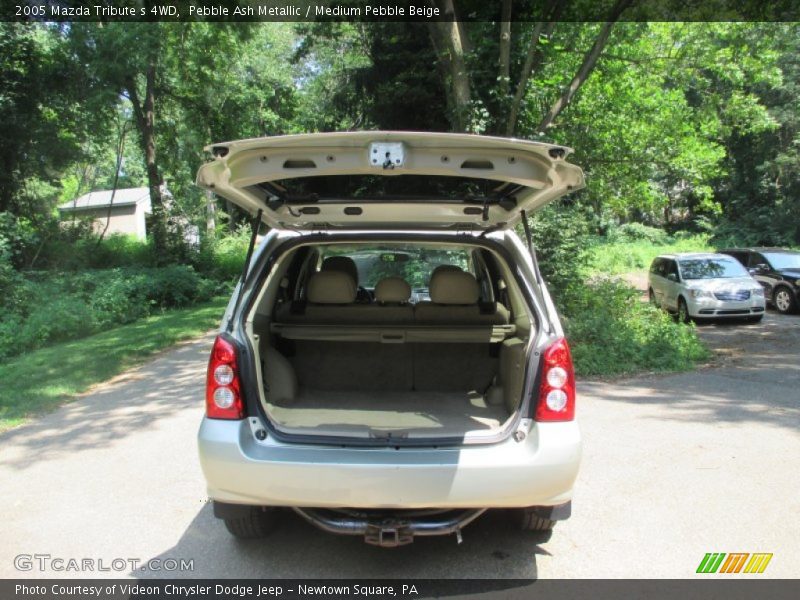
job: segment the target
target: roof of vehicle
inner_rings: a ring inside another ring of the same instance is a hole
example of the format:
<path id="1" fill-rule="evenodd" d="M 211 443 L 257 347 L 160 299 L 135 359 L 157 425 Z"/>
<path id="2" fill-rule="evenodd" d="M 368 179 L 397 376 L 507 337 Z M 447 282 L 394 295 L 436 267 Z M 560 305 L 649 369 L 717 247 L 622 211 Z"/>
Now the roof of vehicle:
<path id="1" fill-rule="evenodd" d="M 800 251 L 777 247 L 739 247 L 735 248 L 727 248 L 719 251 L 723 253 L 728 252 L 745 251 L 765 253 L 777 253 L 796 254 L 800 254 Z"/>
<path id="2" fill-rule="evenodd" d="M 690 252 L 686 252 L 682 253 L 670 253 L 658 255 L 657 258 L 681 259 L 692 258 L 696 259 L 709 258 L 730 258 L 719 253 L 707 252 L 698 252 L 694 253 Z"/>

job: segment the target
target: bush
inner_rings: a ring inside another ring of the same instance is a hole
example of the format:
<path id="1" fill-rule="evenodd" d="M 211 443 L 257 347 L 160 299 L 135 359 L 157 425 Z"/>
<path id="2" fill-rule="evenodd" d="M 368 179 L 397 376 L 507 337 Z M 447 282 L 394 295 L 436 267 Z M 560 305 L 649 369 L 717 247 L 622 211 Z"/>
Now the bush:
<path id="1" fill-rule="evenodd" d="M 18 274 L 17 289 L 24 302 L 9 303 L 9 298 L 1 298 L 3 314 L 0 324 L 0 358 L 7 357 L 54 342 L 78 338 L 119 324 L 128 323 L 167 309 L 181 307 L 205 301 L 228 290 L 228 286 L 202 276 L 189 266 L 174 265 L 161 268 L 123 268 L 79 271 L 72 273 L 54 274 L 43 272 L 29 273 L 24 277 Z"/>
<path id="2" fill-rule="evenodd" d="M 649 241 L 643 240 L 632 242 L 618 242 L 612 243 L 606 238 L 595 238 L 591 246 L 590 271 L 594 273 L 611 274 L 619 274 L 645 270 L 649 267 L 653 259 L 660 254 L 680 252 L 694 252 L 713 251 L 709 245 L 709 236 L 705 234 L 682 234 L 669 239 L 666 244 L 655 244 Z"/>
<path id="3" fill-rule="evenodd" d="M 676 323 L 667 313 L 641 300 L 640 292 L 619 281 L 605 279 L 586 284 L 573 284 L 559 298 L 566 332 L 570 342 L 577 373 L 581 375 L 598 375 L 605 376 L 642 371 L 669 371 L 690 369 L 696 362 L 708 358 L 708 352 L 696 335 L 694 326 Z"/>
<path id="4" fill-rule="evenodd" d="M 566 205 L 562 202 L 550 206 L 538 213 L 532 221 L 532 236 L 536 247 L 537 257 L 542 275 L 553 291 L 559 293 L 574 282 L 582 278 L 582 273 L 589 261 L 588 249 L 590 245 L 588 216 L 577 207 Z M 524 239 L 524 234 L 520 230 L 519 235 Z"/>
<path id="5" fill-rule="evenodd" d="M 623 243 L 644 241 L 656 245 L 666 245 L 671 241 L 669 235 L 664 230 L 635 222 L 623 224 L 613 228 L 610 228 L 606 236 L 609 242 L 616 243 Z"/>

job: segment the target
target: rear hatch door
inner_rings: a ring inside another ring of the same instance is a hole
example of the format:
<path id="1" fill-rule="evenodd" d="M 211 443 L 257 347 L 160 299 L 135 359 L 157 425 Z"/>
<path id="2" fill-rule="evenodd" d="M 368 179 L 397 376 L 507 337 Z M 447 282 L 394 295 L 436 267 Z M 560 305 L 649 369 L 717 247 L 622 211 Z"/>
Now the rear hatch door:
<path id="1" fill-rule="evenodd" d="M 582 170 L 565 159 L 573 151 L 566 147 L 522 140 L 464 134 L 366 131 L 267 137 L 215 144 L 206 148 L 214 157 L 198 171 L 197 184 L 210 190 L 253 215 L 262 210 L 262 218 L 270 227 L 306 231 L 328 228 L 365 229 L 498 229 L 513 226 L 524 212 L 531 214 L 562 195 L 585 186 Z"/>

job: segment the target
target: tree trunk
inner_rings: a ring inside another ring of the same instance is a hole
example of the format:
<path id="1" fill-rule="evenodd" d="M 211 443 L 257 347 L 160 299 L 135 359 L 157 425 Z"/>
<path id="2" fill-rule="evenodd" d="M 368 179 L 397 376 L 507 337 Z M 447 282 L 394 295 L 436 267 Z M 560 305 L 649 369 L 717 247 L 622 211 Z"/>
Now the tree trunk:
<path id="1" fill-rule="evenodd" d="M 206 200 L 206 229 L 208 237 L 215 238 L 216 226 L 216 201 L 214 193 L 209 190 L 205 190 Z"/>
<path id="2" fill-rule="evenodd" d="M 633 0 L 618 0 L 611 12 L 608 22 L 603 23 L 595 42 L 585 56 L 576 74 L 568 86 L 552 106 L 537 127 L 537 132 L 543 133 L 552 125 L 554 121 L 573 98 L 575 94 L 585 82 L 593 70 L 607 42 L 613 27 L 621 14 L 630 4 Z"/>
<path id="3" fill-rule="evenodd" d="M 537 72 L 541 65 L 544 55 L 542 48 L 539 42 L 542 37 L 550 38 L 556 25 L 564 5 L 563 0 L 554 0 L 549 16 L 549 22 L 538 22 L 535 26 L 531 36 L 531 40 L 512 102 L 506 128 L 506 136 L 514 136 L 521 106 L 530 80 Z"/>
<path id="4" fill-rule="evenodd" d="M 454 21 L 439 21 L 432 23 L 429 31 L 432 37 L 433 46 L 439 56 L 439 60 L 444 60 L 449 72 L 449 85 L 448 98 L 451 109 L 451 124 L 454 131 L 466 131 L 468 127 L 471 96 L 470 76 L 467 70 L 465 54 L 470 46 L 462 22 Z M 455 15 L 453 0 L 439 0 L 438 5 L 442 14 Z"/>
<path id="5" fill-rule="evenodd" d="M 167 258 L 166 247 L 166 233 L 165 214 L 162 193 L 162 180 L 158 169 L 155 140 L 155 93 L 156 65 L 155 56 L 149 62 L 145 74 L 145 93 L 143 101 L 140 103 L 135 80 L 130 77 L 128 87 L 129 97 L 133 106 L 145 159 L 145 163 L 151 200 L 152 218 L 152 231 L 154 246 L 159 260 Z"/>
<path id="6" fill-rule="evenodd" d="M 112 215 L 113 203 L 118 186 L 119 175 L 121 167 L 128 124 L 126 120 L 121 127 L 116 153 L 115 171 L 109 205 L 106 217 L 106 223 L 97 241 L 97 247 L 99 247 L 107 232 L 110 224 L 110 219 Z"/>
<path id="7" fill-rule="evenodd" d="M 503 0 L 501 12 L 499 49 L 498 68 L 498 76 L 500 96 L 504 105 L 506 104 L 509 93 L 510 65 L 511 31 L 512 0 Z"/>

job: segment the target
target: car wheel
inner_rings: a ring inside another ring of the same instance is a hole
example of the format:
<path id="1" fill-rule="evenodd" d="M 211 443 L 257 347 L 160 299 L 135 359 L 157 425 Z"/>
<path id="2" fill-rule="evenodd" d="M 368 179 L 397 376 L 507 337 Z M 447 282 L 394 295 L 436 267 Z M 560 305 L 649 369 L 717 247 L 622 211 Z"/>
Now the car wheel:
<path id="1" fill-rule="evenodd" d="M 775 290 L 773 297 L 773 303 L 777 311 L 783 314 L 787 314 L 794 311 L 795 307 L 795 300 L 791 291 L 784 287 L 780 287 Z"/>
<path id="2" fill-rule="evenodd" d="M 518 515 L 518 522 L 521 529 L 525 531 L 530 531 L 549 532 L 554 528 L 556 521 L 540 517 L 532 508 L 524 508 L 519 510 Z"/>
<path id="3" fill-rule="evenodd" d="M 251 507 L 245 516 L 224 519 L 225 526 L 233 536 L 242 539 L 255 539 L 262 538 L 269 534 L 274 528 L 276 523 L 276 511 L 273 509 L 258 507 Z"/>
<path id="4" fill-rule="evenodd" d="M 648 288 L 648 299 L 651 305 L 656 306 L 656 299 L 655 294 L 652 288 Z"/>
<path id="5" fill-rule="evenodd" d="M 679 296 L 678 302 L 677 321 L 683 323 L 689 323 L 691 319 L 688 311 L 688 307 L 684 298 Z"/>

